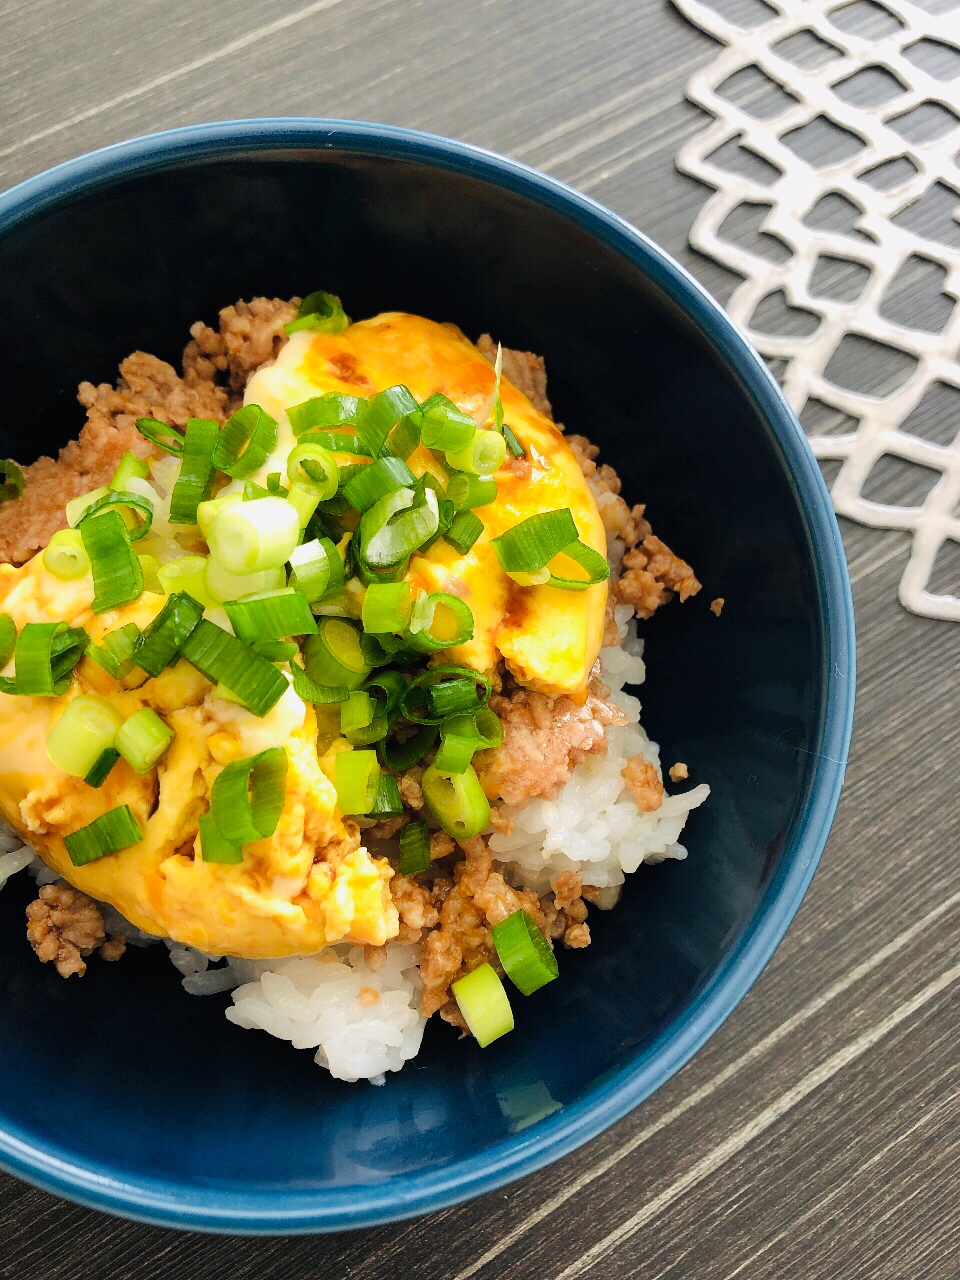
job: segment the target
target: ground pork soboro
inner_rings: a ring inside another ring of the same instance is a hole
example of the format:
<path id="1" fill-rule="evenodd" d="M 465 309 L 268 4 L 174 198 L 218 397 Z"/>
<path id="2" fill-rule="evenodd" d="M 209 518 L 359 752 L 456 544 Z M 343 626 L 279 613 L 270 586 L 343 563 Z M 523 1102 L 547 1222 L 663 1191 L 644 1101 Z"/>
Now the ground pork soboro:
<path id="1" fill-rule="evenodd" d="M 534 407 L 546 416 L 552 418 L 552 408 L 547 395 L 547 381 L 544 361 L 542 357 L 532 353 L 502 348 L 502 375 L 530 400 Z M 488 334 L 483 334 L 476 343 L 477 349 L 493 363 L 496 359 L 497 345 Z"/>
<path id="2" fill-rule="evenodd" d="M 644 538 L 641 546 L 627 552 L 623 560 L 624 572 L 617 585 L 617 596 L 622 603 L 630 604 L 641 618 L 650 618 L 657 608 L 671 599 L 674 593 L 678 594 L 681 602 L 698 593 L 702 587 L 689 564 L 678 557 L 655 535 L 650 534 Z"/>
<path id="3" fill-rule="evenodd" d="M 554 698 L 521 688 L 492 697 L 490 705 L 502 720 L 505 738 L 501 746 L 477 753 L 473 761 L 486 794 L 492 799 L 501 798 L 510 805 L 518 805 L 533 797 L 551 798 L 568 780 L 573 769 L 586 755 L 600 753 L 606 749 L 606 727 L 627 722 L 620 709 L 605 699 L 606 689 L 593 680 L 585 704 L 578 706 L 566 697 Z"/>
<path id="4" fill-rule="evenodd" d="M 184 351 L 184 369 L 208 378 L 225 376 L 229 387 L 234 393 L 241 393 L 252 374 L 266 362 L 275 359 L 287 338 L 283 325 L 295 319 L 300 302 L 300 298 L 287 299 L 256 297 L 249 302 L 241 301 L 222 309 L 219 314 L 219 331 L 199 321 L 190 328 L 192 340 Z"/>
<path id="5" fill-rule="evenodd" d="M 119 959 L 125 952 L 125 941 L 121 938 L 106 939 L 102 916 L 94 900 L 65 883 L 42 886 L 37 897 L 26 909 L 28 939 L 41 962 L 53 962 L 61 977 L 82 976 L 87 972 L 84 957 L 99 947 L 104 958 L 111 961 Z"/>
<path id="6" fill-rule="evenodd" d="M 638 810 L 642 812 L 653 812 L 660 808 L 663 800 L 664 788 L 657 769 L 641 755 L 637 755 L 626 762 L 622 771 L 622 775 L 636 803 Z"/>

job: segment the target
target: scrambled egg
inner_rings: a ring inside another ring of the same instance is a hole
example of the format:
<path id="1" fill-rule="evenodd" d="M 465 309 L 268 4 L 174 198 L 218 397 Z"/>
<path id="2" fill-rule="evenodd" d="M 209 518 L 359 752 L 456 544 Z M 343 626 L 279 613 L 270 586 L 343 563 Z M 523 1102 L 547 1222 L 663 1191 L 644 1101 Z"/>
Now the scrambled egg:
<path id="1" fill-rule="evenodd" d="M 495 503 L 476 509 L 485 531 L 465 558 L 441 540 L 424 555 L 412 558 L 409 576 L 413 585 L 458 595 L 470 606 L 474 617 L 474 639 L 444 653 L 438 661 L 460 663 L 482 671 L 492 670 L 500 654 L 521 685 L 546 693 L 582 699 L 602 642 L 607 583 L 574 593 L 546 586 L 519 588 L 501 569 L 489 541 L 534 513 L 569 507 L 582 541 L 606 556 L 606 538 L 595 500 L 561 431 L 504 379 L 501 391 L 506 420 L 524 446 L 530 466 L 507 463 L 496 475 L 499 492 Z M 281 423 L 280 452 L 284 457 L 295 441 L 284 410 L 325 392 L 366 396 L 402 382 L 420 402 L 438 390 L 471 415 L 488 405 L 495 378 L 490 364 L 455 327 L 396 311 L 353 324 L 338 335 L 299 333 L 292 336 L 273 364 L 257 372 L 248 383 L 244 402 L 259 404 Z M 407 462 L 417 476 L 436 467 L 429 452 L 420 446 Z M 276 454 L 262 471 L 276 470 Z"/>
<path id="2" fill-rule="evenodd" d="M 140 928 L 213 953 L 259 958 L 312 953 L 339 941 L 379 946 L 399 932 L 398 914 L 390 894 L 391 866 L 362 848 L 355 823 L 339 815 L 331 774 L 333 753 L 348 746 L 342 739 L 320 758 L 315 713 L 290 689 L 263 720 L 216 695 L 210 683 L 182 660 L 153 680 L 136 673 L 119 683 L 89 659 L 81 660 L 66 693 L 58 697 L 0 696 L 0 811 L 52 868 L 79 889 L 113 906 Z M 501 655 L 522 685 L 582 699 L 602 638 L 607 584 L 574 594 L 547 587 L 518 588 L 500 569 L 489 540 L 533 513 L 569 506 L 583 541 L 605 554 L 606 539 L 595 501 L 561 432 L 505 380 L 501 394 L 507 420 L 526 449 L 527 462 L 501 468 L 497 503 L 478 509 L 485 531 L 465 558 L 441 541 L 411 562 L 409 577 L 415 586 L 454 593 L 469 603 L 476 624 L 473 640 L 439 657 L 489 672 Z M 351 326 L 339 335 L 295 333 L 273 364 L 253 375 L 245 402 L 260 404 L 280 422 L 280 443 L 263 470 L 278 470 L 294 442 L 285 409 L 328 390 L 366 396 L 396 383 L 405 383 L 420 401 L 440 390 L 467 412 L 478 413 L 490 402 L 494 374 L 488 361 L 454 328 L 409 315 L 391 312 Z M 141 778 L 121 759 L 98 790 L 54 767 L 45 750 L 46 737 L 70 700 L 83 692 L 107 697 L 125 717 L 148 705 L 164 718 L 177 736 L 157 767 Z M 202 861 L 197 820 L 206 809 L 213 780 L 226 764 L 275 745 L 285 746 L 289 762 L 284 809 L 274 836 L 244 846 L 244 860 L 235 866 Z M 0 565 L 0 608 L 17 623 L 60 621 L 86 628 L 93 641 L 130 621 L 146 628 L 165 598 L 146 591 L 136 603 L 100 616 L 92 614 L 93 580 L 60 581 L 47 572 L 40 554 L 21 568 Z M 62 840 L 112 807 L 128 804 L 146 834 L 141 843 L 81 867 L 73 867 Z M 437 464 L 419 447 L 408 462 L 417 475 Z"/>

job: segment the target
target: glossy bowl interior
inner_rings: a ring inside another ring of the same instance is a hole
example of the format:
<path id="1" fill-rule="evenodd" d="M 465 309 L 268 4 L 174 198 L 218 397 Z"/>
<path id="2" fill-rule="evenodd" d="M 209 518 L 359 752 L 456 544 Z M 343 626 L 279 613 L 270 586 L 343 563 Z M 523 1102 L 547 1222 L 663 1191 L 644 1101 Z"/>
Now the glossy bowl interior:
<path id="1" fill-rule="evenodd" d="M 135 951 L 116 967 L 94 962 L 85 980 L 64 982 L 34 958 L 22 934 L 29 884 L 12 881 L 0 899 L 0 1161 L 40 1185 L 99 1207 L 170 1224 L 238 1231 L 295 1231 L 364 1224 L 436 1208 L 527 1172 L 582 1142 L 637 1103 L 680 1066 L 741 998 L 779 940 L 811 877 L 837 800 L 850 727 L 853 632 L 842 552 L 821 477 L 772 379 L 720 312 L 670 259 L 611 214 L 548 178 L 464 145 L 379 126 L 311 121 L 259 121 L 182 130 L 87 156 L 0 197 L 0 338 L 7 387 L 0 453 L 26 461 L 73 438 L 84 420 L 74 394 L 79 380 L 114 380 L 118 360 L 137 347 L 176 362 L 191 322 L 238 298 L 334 289 L 355 318 L 394 308 L 416 311 L 545 355 L 557 419 L 594 439 L 621 474 L 628 501 L 646 501 L 657 532 L 694 565 L 705 586 L 697 600 L 667 608 L 649 624 L 643 716 L 667 763 L 682 759 L 713 794 L 687 825 L 688 860 L 638 872 L 615 912 L 591 916 L 594 946 L 561 955 L 561 980 L 516 1005 L 517 1031 L 483 1052 L 434 1019 L 419 1058 L 380 1088 L 334 1082 L 303 1052 L 225 1022 L 226 997 L 187 998 L 163 950 Z M 715 595 L 727 600 L 719 621 L 707 607 Z"/>

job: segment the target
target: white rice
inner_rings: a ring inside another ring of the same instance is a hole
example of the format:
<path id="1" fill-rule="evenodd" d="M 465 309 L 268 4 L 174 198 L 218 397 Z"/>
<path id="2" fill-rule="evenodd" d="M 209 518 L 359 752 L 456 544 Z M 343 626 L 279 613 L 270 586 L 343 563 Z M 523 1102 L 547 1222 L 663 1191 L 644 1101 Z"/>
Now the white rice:
<path id="1" fill-rule="evenodd" d="M 603 679 L 611 688 L 611 699 L 629 717 L 627 726 L 608 728 L 606 753 L 585 757 L 554 800 L 531 800 L 518 807 L 504 806 L 502 812 L 514 825 L 509 834 L 495 833 L 488 843 L 498 859 L 508 865 L 516 881 L 541 893 L 549 889 L 551 878 L 564 869 L 579 872 L 585 885 L 610 890 L 599 906 L 614 904 L 626 874 L 636 871 L 642 862 L 655 863 L 667 858 L 684 859 L 687 851 L 678 841 L 688 814 L 709 796 L 709 788 L 703 784 L 676 796 L 665 796 L 661 808 L 651 813 L 639 812 L 621 774 L 627 760 L 640 754 L 660 772 L 658 745 L 649 740 L 640 724 L 640 701 L 624 691 L 624 684 L 640 685 L 645 677 L 642 648 L 629 606 L 618 606 L 616 612 L 622 644 L 601 650 Z"/>
<path id="2" fill-rule="evenodd" d="M 315 1049 L 315 1061 L 338 1079 L 384 1084 L 387 1071 L 397 1071 L 419 1051 L 426 1022 L 419 1009 L 420 980 L 417 948 L 393 942 L 386 947 L 387 961 L 378 971 L 366 968 L 363 948 L 341 945 L 314 956 L 271 961 L 251 961 L 207 955 L 191 947 L 164 940 L 187 993 L 200 996 L 233 991 L 226 1017 L 240 1027 L 263 1030 L 302 1049 Z M 640 726 L 640 702 L 624 691 L 624 684 L 639 685 L 645 677 L 641 646 L 629 607 L 616 608 L 622 644 L 602 650 L 603 677 L 611 689 L 611 699 L 628 715 L 628 725 L 607 729 L 607 752 L 581 761 L 556 799 L 503 808 L 514 825 L 510 835 L 493 834 L 489 846 L 518 883 L 542 892 L 559 870 L 579 871 L 585 884 L 606 890 L 598 905 L 613 906 L 625 877 L 643 863 L 687 856 L 678 839 L 689 812 L 705 800 L 710 790 L 704 785 L 668 798 L 655 813 L 639 813 L 620 773 L 626 760 L 640 753 L 659 770 L 659 752 Z M 12 875 L 28 867 L 40 885 L 60 879 L 0 821 L 0 889 Z M 160 941 L 135 927 L 111 907 L 100 904 L 107 932 L 140 947 Z"/>

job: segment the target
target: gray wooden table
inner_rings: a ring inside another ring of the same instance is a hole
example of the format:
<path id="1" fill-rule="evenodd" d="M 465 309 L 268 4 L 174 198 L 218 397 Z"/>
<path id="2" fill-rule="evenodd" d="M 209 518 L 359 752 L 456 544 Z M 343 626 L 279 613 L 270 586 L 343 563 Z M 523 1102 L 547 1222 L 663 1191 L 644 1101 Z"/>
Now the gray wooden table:
<path id="1" fill-rule="evenodd" d="M 951 677 L 960 667 L 960 627 L 909 616 L 895 603 L 895 586 L 907 554 L 904 537 L 844 526 L 860 635 L 859 704 L 853 754 L 839 817 L 814 885 L 778 954 L 741 1007 L 687 1068 L 630 1117 L 567 1159 L 501 1192 L 419 1221 L 354 1234 L 289 1240 L 207 1237 L 138 1226 L 69 1205 L 0 1175 L 0 1275 L 29 1280 L 117 1277 L 201 1280 L 310 1277 L 549 1280 L 633 1276 L 722 1280 L 952 1277 L 960 1274 L 960 1136 L 960 953 L 959 807 L 955 803 L 960 717 Z M 620 212 L 679 258 L 723 301 L 734 282 L 729 274 L 686 249 L 686 233 L 707 191 L 672 168 L 675 151 L 706 119 L 682 98 L 685 81 L 717 48 L 661 0 L 228 0 L 202 6 L 179 0 L 0 0 L 0 188 L 89 149 L 143 132 L 212 119 L 277 114 L 359 117 L 443 132 L 507 153 L 570 182 Z"/>

